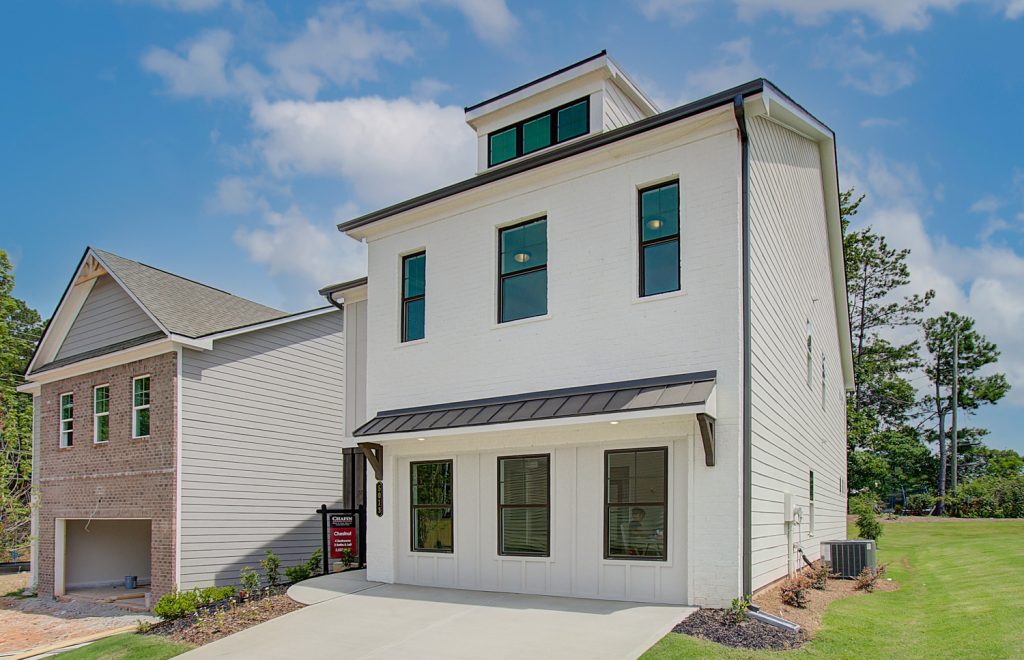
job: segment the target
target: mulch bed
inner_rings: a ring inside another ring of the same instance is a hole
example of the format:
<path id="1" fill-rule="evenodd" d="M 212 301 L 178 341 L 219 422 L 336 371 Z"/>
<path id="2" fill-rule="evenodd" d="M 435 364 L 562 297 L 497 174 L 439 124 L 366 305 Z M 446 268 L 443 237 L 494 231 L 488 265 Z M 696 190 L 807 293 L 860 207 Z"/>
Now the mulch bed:
<path id="1" fill-rule="evenodd" d="M 207 609 L 189 617 L 162 622 L 151 627 L 145 634 L 162 636 L 180 642 L 200 646 L 304 607 L 283 593 L 276 593 L 261 598 L 239 602 L 233 600 L 211 609 Z"/>
<path id="2" fill-rule="evenodd" d="M 700 609 L 688 617 L 674 628 L 673 632 L 689 635 L 710 641 L 737 648 L 771 650 L 777 651 L 797 648 L 804 643 L 804 636 L 802 632 L 791 633 L 762 622 L 748 619 L 738 622 L 723 609 Z"/>

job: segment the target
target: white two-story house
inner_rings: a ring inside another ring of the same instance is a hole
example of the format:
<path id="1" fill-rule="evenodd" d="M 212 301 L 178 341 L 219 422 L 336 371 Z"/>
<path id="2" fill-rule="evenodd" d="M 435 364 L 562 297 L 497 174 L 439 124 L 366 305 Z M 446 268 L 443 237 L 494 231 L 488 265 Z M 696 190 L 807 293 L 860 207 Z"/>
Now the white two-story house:
<path id="1" fill-rule="evenodd" d="M 604 52 L 571 66 L 466 109 L 466 120 L 478 135 L 479 171 L 475 177 L 340 224 L 341 231 L 368 244 L 368 279 L 322 290 L 346 308 L 348 442 L 368 456 L 368 578 L 379 581 L 497 591 L 719 606 L 785 576 L 803 552 L 814 560 L 822 540 L 845 538 L 845 391 L 853 385 L 833 132 L 766 80 L 757 80 L 662 113 Z"/>

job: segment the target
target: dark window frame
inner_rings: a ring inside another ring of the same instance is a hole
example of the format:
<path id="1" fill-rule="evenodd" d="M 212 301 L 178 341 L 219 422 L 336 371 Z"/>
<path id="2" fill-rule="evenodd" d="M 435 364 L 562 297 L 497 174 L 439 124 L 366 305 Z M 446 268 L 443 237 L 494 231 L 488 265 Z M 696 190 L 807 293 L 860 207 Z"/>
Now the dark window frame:
<path id="1" fill-rule="evenodd" d="M 519 121 L 495 130 L 487 134 L 487 167 L 491 168 L 543 150 L 567 141 L 588 135 L 591 131 L 590 110 L 590 96 L 588 95 Z M 558 112 L 585 102 L 585 114 L 586 122 L 584 132 L 578 135 L 561 140 L 558 139 Z M 528 152 L 524 152 L 524 125 L 545 117 L 550 116 L 550 141 L 548 145 Z M 496 163 L 492 161 L 492 138 L 499 134 L 504 133 L 513 128 L 516 133 L 516 148 L 514 156 Z"/>
<path id="2" fill-rule="evenodd" d="M 646 186 L 637 190 L 637 205 L 638 273 L 638 289 L 639 297 L 644 298 L 681 291 L 682 287 L 681 262 L 682 258 L 681 240 L 682 218 L 681 190 L 680 179 L 674 179 Z M 643 229 L 643 195 L 647 192 L 660 189 L 674 184 L 677 188 L 677 206 L 676 233 L 668 236 L 645 241 Z M 677 288 L 667 291 L 649 294 L 645 292 L 645 275 L 646 271 L 645 258 L 645 248 L 657 245 L 666 244 L 674 241 L 678 244 L 678 250 L 677 269 L 679 273 Z"/>
<path id="3" fill-rule="evenodd" d="M 454 459 L 439 459 L 435 460 L 410 461 L 410 491 L 409 495 L 410 511 L 410 551 L 416 553 L 425 553 L 449 555 L 454 554 L 455 538 Z M 446 464 L 450 464 L 451 484 L 451 502 L 449 506 L 433 504 L 425 505 L 415 503 L 415 496 L 413 476 L 417 465 L 432 464 Z M 451 550 L 421 549 L 416 547 L 416 510 L 421 509 L 446 509 L 451 508 L 452 532 L 452 546 Z"/>
<path id="4" fill-rule="evenodd" d="M 403 255 L 401 263 L 401 278 L 400 282 L 401 296 L 401 326 L 400 335 L 401 343 L 406 343 L 410 341 L 417 341 L 426 338 L 425 327 L 426 315 L 425 302 L 426 280 L 426 250 L 421 250 L 414 253 Z M 406 269 L 410 260 L 422 256 L 424 260 L 424 278 L 423 293 L 415 296 L 406 296 L 405 287 L 405 282 L 407 275 Z M 408 304 L 421 300 L 424 302 L 423 337 L 413 339 L 409 339 L 408 334 Z"/>
<path id="5" fill-rule="evenodd" d="M 603 469 L 603 507 L 603 556 L 605 560 L 616 561 L 635 561 L 668 562 L 669 554 L 669 501 L 668 494 L 669 472 L 669 452 L 667 446 L 607 450 L 604 452 Z M 664 530 L 664 557 L 647 557 L 639 555 L 631 556 L 618 556 L 609 554 L 609 525 L 610 509 L 613 505 L 609 503 L 609 485 L 608 464 L 609 456 L 613 454 L 661 451 L 663 455 L 664 476 L 663 502 L 643 502 L 615 503 L 614 506 L 663 506 L 665 511 Z"/>
<path id="6" fill-rule="evenodd" d="M 496 460 L 497 490 L 496 496 L 497 504 L 498 529 L 497 540 L 497 554 L 501 556 L 522 557 L 550 557 L 551 543 L 551 453 L 535 454 L 500 456 Z M 525 459 L 542 458 L 546 460 L 547 491 L 545 504 L 541 505 L 531 504 L 507 505 L 502 503 L 501 478 L 501 461 L 506 460 Z M 547 551 L 543 553 L 535 553 L 523 552 L 515 553 L 502 551 L 503 527 L 503 509 L 536 509 L 543 508 L 546 512 L 546 521 L 548 534 Z"/>
<path id="7" fill-rule="evenodd" d="M 503 320 L 504 303 L 503 286 L 504 281 L 515 277 L 534 273 L 542 270 L 547 271 L 550 254 L 548 253 L 544 264 L 506 274 L 502 272 L 503 268 L 502 255 L 502 236 L 506 232 L 524 227 L 541 221 L 546 222 L 548 219 L 547 214 L 510 225 L 498 228 L 497 241 L 497 266 L 498 270 L 497 289 L 497 324 L 509 323 L 526 319 L 543 317 L 549 314 L 546 303 L 544 313 L 507 320 Z M 547 234 L 547 227 L 545 227 L 545 247 L 548 247 Z M 545 301 L 547 302 L 548 291 L 546 286 L 545 291 Z"/>

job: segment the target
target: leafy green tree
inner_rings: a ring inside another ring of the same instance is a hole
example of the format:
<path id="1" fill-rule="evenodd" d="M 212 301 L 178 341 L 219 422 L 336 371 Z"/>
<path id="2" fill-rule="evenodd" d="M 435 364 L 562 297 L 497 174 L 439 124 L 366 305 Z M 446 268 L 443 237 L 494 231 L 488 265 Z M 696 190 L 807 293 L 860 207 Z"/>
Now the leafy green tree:
<path id="1" fill-rule="evenodd" d="M 1024 457 L 1011 449 L 1005 449 L 1003 450 L 986 448 L 985 455 L 985 474 L 997 477 L 1010 477 L 1024 475 Z"/>
<path id="2" fill-rule="evenodd" d="M 0 250 L 0 556 L 6 556 L 9 551 L 23 549 L 27 543 L 29 532 L 29 507 L 31 492 L 31 463 L 32 401 L 30 396 L 16 391 L 42 330 L 43 324 L 37 312 L 13 296 L 14 282 L 13 269 L 5 251 Z"/>
<path id="3" fill-rule="evenodd" d="M 928 435 L 939 446 L 939 463 L 936 483 L 939 497 L 938 513 L 942 513 L 948 478 L 948 456 L 947 441 L 953 443 L 947 432 L 947 420 L 952 408 L 952 398 L 954 335 L 959 336 L 958 375 L 959 408 L 969 415 L 983 405 L 994 404 L 1006 395 L 1011 387 L 1003 373 L 980 374 L 983 369 L 997 362 L 1000 354 L 997 346 L 975 329 L 975 320 L 952 312 L 946 312 L 940 316 L 927 319 L 923 325 L 926 348 L 930 357 L 925 366 L 925 372 L 929 380 L 931 393 L 925 397 L 922 403 L 927 413 L 922 424 L 936 423 L 936 429 Z M 965 428 L 962 433 L 967 440 L 980 439 L 987 431 Z"/>

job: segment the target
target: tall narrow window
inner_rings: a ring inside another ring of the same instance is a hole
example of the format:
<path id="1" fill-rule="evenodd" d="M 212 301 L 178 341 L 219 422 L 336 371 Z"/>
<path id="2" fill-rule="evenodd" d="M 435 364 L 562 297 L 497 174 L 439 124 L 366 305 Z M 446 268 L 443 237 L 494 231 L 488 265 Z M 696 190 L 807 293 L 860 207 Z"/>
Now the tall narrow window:
<path id="1" fill-rule="evenodd" d="M 634 559 L 665 560 L 667 531 L 667 448 L 606 451 L 605 459 L 605 559 Z"/>
<path id="2" fill-rule="evenodd" d="M 419 552 L 453 553 L 453 463 L 450 459 L 442 461 L 418 462 L 411 463 L 411 550 Z"/>
<path id="3" fill-rule="evenodd" d="M 150 433 L 150 378 L 148 375 L 133 378 L 133 395 L 132 434 L 133 438 L 149 437 Z"/>
<path id="4" fill-rule="evenodd" d="M 498 317 L 500 323 L 547 314 L 547 251 L 546 218 L 540 218 L 502 229 L 499 233 L 500 254 L 499 259 L 499 304 Z"/>
<path id="5" fill-rule="evenodd" d="M 533 456 L 503 457 L 498 459 L 498 492 L 499 555 L 548 556 L 550 535 L 549 470 L 549 455 L 531 455 Z"/>
<path id="6" fill-rule="evenodd" d="M 806 326 L 806 355 L 807 381 L 808 387 L 813 387 L 813 359 L 812 355 L 813 351 L 812 328 L 810 320 L 808 320 Z"/>
<path id="7" fill-rule="evenodd" d="M 809 531 L 810 535 L 813 535 L 815 531 L 815 513 L 814 490 L 814 472 L 809 470 Z"/>
<path id="8" fill-rule="evenodd" d="M 102 385 L 94 387 L 94 443 L 103 443 L 109 441 L 109 385 Z"/>
<path id="9" fill-rule="evenodd" d="M 638 193 L 640 252 L 640 296 L 649 296 L 680 289 L 680 232 L 679 209 L 679 185 L 677 181 L 642 189 Z"/>
<path id="10" fill-rule="evenodd" d="M 826 407 L 826 396 L 827 392 L 826 377 L 826 360 L 823 353 L 821 360 L 821 406 L 823 411 Z"/>
<path id="11" fill-rule="evenodd" d="M 406 256 L 402 260 L 402 330 L 401 339 L 403 343 L 425 338 L 425 270 L 426 252 L 421 252 Z"/>
<path id="12" fill-rule="evenodd" d="M 73 425 L 74 421 L 73 400 L 73 393 L 60 394 L 60 437 L 59 446 L 63 448 L 73 446 Z"/>

